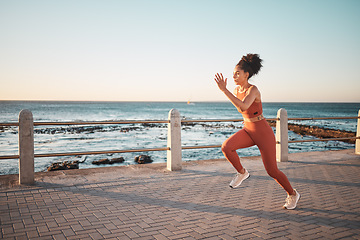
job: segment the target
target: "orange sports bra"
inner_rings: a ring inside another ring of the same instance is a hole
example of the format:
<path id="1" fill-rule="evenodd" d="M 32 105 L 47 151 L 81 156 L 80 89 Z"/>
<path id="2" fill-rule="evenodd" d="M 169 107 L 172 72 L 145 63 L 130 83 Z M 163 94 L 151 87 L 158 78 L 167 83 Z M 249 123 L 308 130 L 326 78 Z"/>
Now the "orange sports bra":
<path id="1" fill-rule="evenodd" d="M 263 111 L 262 107 L 262 103 L 261 101 L 259 102 L 254 101 L 250 107 L 247 110 L 243 111 L 238 111 L 242 114 L 243 118 L 251 119 L 258 116 L 262 115 Z M 239 92 L 239 90 L 240 89 L 236 88 L 236 95 L 239 99 L 243 100 L 247 94 L 247 92 L 248 90 L 244 92 Z"/>

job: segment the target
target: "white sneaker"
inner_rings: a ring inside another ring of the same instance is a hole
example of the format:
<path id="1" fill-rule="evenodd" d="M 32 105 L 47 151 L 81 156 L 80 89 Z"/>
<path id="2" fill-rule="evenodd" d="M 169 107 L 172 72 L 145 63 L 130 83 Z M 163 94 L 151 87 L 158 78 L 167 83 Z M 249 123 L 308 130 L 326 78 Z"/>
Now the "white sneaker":
<path id="1" fill-rule="evenodd" d="M 291 210 L 296 208 L 298 202 L 301 196 L 295 189 L 294 190 L 296 193 L 296 195 L 288 195 L 287 199 L 286 197 L 286 202 L 283 207 L 285 209 Z"/>
<path id="2" fill-rule="evenodd" d="M 234 188 L 239 187 L 244 180 L 250 177 L 250 175 L 246 169 L 245 168 L 245 173 L 243 174 L 239 173 L 238 172 L 235 176 L 231 182 L 230 182 L 229 186 L 232 188 Z"/>

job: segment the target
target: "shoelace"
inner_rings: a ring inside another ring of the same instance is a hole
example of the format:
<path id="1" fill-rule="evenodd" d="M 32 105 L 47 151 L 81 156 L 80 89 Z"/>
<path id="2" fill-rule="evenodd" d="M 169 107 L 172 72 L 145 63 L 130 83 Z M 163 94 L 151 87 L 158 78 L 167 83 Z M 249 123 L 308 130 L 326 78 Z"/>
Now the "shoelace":
<path id="1" fill-rule="evenodd" d="M 292 200 L 292 196 L 290 195 L 288 195 L 286 199 L 286 204 L 290 204 Z"/>

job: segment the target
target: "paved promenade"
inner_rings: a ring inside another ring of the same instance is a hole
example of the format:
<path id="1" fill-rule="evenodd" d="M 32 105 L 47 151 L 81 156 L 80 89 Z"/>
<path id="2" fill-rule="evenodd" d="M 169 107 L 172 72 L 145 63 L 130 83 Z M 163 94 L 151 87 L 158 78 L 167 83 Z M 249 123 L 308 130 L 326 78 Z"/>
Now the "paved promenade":
<path id="1" fill-rule="evenodd" d="M 36 174 L 36 184 L 32 186 L 6 186 L 3 182 L 0 191 L 0 238 L 7 239 L 188 239 L 360 239 L 360 155 L 355 155 L 352 150 L 347 150 L 290 154 L 288 162 L 278 164 L 279 168 L 288 176 L 290 181 L 302 196 L 295 211 L 282 209 L 286 196 L 285 192 L 266 172 L 259 157 L 243 158 L 243 163 L 252 176 L 237 189 L 230 189 L 228 185 L 233 176 L 234 171 L 229 163 L 224 160 L 196 161 L 183 163 L 183 171 L 171 172 L 165 171 L 165 164 L 154 164 L 143 166 L 116 167 L 43 173 Z M 0 181 L 6 181 L 3 176 Z"/>

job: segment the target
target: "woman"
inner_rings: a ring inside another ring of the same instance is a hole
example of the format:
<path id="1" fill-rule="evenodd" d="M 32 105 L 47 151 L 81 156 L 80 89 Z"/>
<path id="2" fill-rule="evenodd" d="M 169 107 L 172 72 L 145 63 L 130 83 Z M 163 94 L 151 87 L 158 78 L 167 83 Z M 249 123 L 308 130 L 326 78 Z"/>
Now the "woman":
<path id="1" fill-rule="evenodd" d="M 300 195 L 291 185 L 285 174 L 278 169 L 276 159 L 276 145 L 274 133 L 262 114 L 262 105 L 260 92 L 256 86 L 248 82 L 251 77 L 259 72 L 262 66 L 262 61 L 257 54 L 248 54 L 239 61 L 234 70 L 233 78 L 237 86 L 233 94 L 226 88 L 227 84 L 227 78 L 224 79 L 222 73 L 215 74 L 215 80 L 220 90 L 223 92 L 242 115 L 244 120 L 244 128 L 239 131 L 226 140 L 222 146 L 222 151 L 227 159 L 237 171 L 236 175 L 230 183 L 230 187 L 234 188 L 239 187 L 242 182 L 250 176 L 248 172 L 242 165 L 239 157 L 235 150 L 245 148 L 255 145 L 259 148 L 265 168 L 268 174 L 273 178 L 284 188 L 288 195 L 286 202 L 283 208 L 288 209 L 295 209 L 298 201 L 300 199 Z"/>

